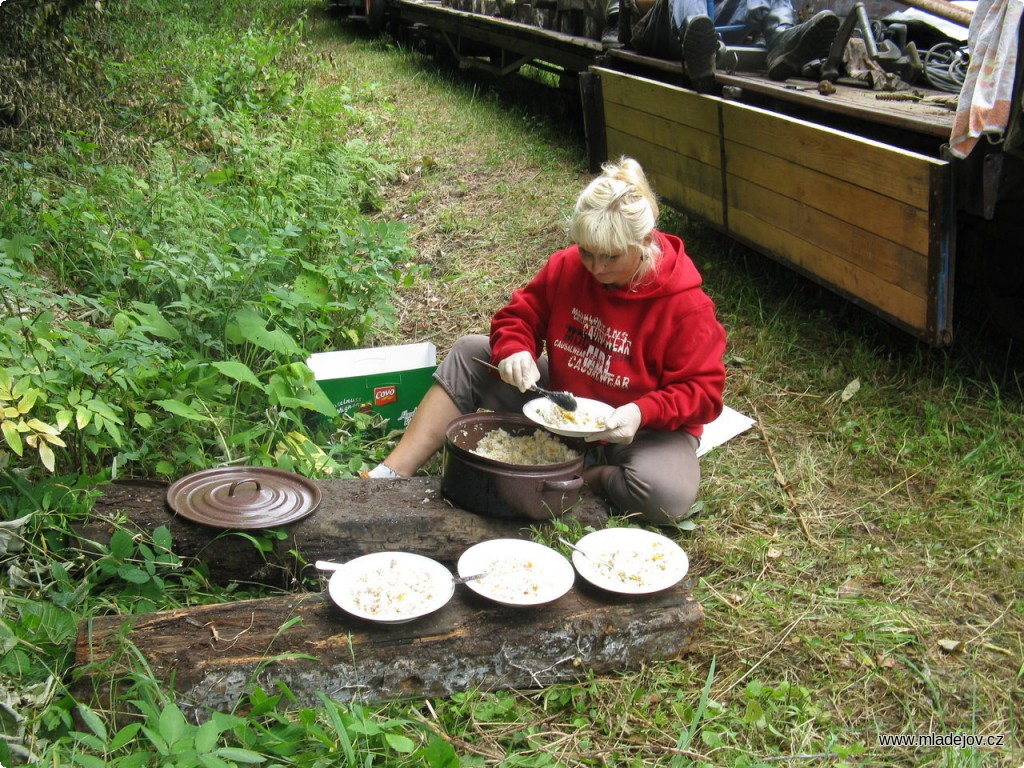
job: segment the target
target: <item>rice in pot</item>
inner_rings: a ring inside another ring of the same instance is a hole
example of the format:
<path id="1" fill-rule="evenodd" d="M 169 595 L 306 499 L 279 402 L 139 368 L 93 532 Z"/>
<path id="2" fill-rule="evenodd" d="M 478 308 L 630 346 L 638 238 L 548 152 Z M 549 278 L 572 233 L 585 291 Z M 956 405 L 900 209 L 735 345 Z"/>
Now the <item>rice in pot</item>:
<path id="1" fill-rule="evenodd" d="M 529 435 L 512 435 L 503 428 L 498 428 L 487 433 L 471 452 L 489 459 L 517 465 L 533 465 L 556 464 L 574 460 L 580 454 L 550 434 L 538 429 Z"/>

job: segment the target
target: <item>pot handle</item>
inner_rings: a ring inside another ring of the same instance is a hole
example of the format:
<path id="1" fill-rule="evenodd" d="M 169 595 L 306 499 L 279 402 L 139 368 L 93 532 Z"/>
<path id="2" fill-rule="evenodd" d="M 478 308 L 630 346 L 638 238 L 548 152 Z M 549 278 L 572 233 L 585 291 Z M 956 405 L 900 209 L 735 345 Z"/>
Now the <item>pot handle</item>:
<path id="1" fill-rule="evenodd" d="M 543 483 L 543 491 L 555 491 L 568 492 L 575 491 L 581 488 L 583 484 L 583 480 L 581 476 L 577 475 L 568 480 L 545 480 Z"/>

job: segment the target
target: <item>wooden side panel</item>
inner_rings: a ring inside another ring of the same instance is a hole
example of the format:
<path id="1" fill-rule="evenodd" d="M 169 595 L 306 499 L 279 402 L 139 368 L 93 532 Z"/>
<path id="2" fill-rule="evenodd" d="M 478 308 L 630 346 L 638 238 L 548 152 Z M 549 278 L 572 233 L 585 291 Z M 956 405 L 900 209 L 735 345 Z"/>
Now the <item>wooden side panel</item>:
<path id="1" fill-rule="evenodd" d="M 690 211 L 719 227 L 724 225 L 724 202 L 719 124 L 718 99 L 700 96 L 689 91 L 642 78 L 597 68 L 601 81 L 608 157 L 613 159 L 623 155 L 634 157 L 643 165 L 660 197 L 676 207 Z"/>
<path id="2" fill-rule="evenodd" d="M 722 102 L 722 114 L 726 199 L 726 228 L 729 233 L 865 305 L 932 342 L 939 343 L 936 315 L 944 315 L 942 292 L 936 290 L 937 262 L 948 259 L 948 242 L 932 224 L 953 214 L 936 193 L 933 184 L 947 172 L 947 163 L 755 108 Z"/>
<path id="3" fill-rule="evenodd" d="M 608 158 L 630 155 L 642 162 L 660 196 L 672 205 L 695 214 L 744 243 L 810 277 L 936 346 L 950 343 L 955 214 L 949 163 L 770 111 L 704 95 L 648 79 L 596 67 L 591 70 L 600 76 Z"/>

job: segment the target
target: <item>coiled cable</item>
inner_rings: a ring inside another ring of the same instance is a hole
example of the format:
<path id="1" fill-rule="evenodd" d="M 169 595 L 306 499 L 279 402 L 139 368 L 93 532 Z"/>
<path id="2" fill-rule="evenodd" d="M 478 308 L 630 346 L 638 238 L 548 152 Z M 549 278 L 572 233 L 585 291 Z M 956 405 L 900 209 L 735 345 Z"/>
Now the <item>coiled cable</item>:
<path id="1" fill-rule="evenodd" d="M 963 85 L 970 60 L 970 56 L 966 45 L 942 42 L 925 51 L 923 58 L 924 75 L 929 84 L 937 90 L 953 93 L 958 93 Z"/>

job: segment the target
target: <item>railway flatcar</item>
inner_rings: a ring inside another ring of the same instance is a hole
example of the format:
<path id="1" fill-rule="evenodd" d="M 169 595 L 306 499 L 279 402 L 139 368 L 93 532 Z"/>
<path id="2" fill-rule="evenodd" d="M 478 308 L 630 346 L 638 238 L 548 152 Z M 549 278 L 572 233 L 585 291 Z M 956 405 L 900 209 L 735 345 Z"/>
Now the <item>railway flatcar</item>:
<path id="1" fill-rule="evenodd" d="M 764 48 L 743 39 L 731 45 L 732 65 L 716 70 L 716 87 L 710 94 L 691 89 L 680 62 L 642 55 L 625 46 L 608 45 L 604 3 L 597 0 L 349 0 L 352 18 L 364 19 L 371 29 L 409 37 L 468 68 L 480 69 L 499 77 L 519 75 L 526 66 L 551 73 L 564 93 L 574 98 L 583 117 L 589 163 L 595 171 L 604 159 L 628 153 L 644 164 L 663 199 L 767 257 L 781 263 L 934 347 L 953 344 L 954 286 L 970 285 L 983 298 L 990 314 L 1010 337 L 1024 338 L 1024 167 L 1018 154 L 983 139 L 964 159 L 949 150 L 960 84 L 945 62 L 965 67 L 970 54 L 966 44 L 973 4 L 954 5 L 943 0 L 914 0 L 914 6 L 880 0 L 813 0 L 799 10 L 805 17 L 827 7 L 845 20 L 856 14 L 875 78 L 857 72 L 826 80 L 821 77 L 822 62 L 786 81 L 772 81 L 764 71 Z M 1015 111 L 1020 112 L 1020 73 L 1014 73 Z M 907 29 L 921 44 L 906 46 Z"/>

